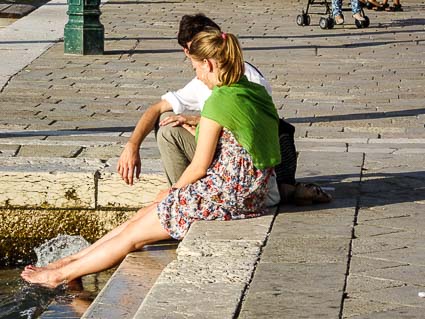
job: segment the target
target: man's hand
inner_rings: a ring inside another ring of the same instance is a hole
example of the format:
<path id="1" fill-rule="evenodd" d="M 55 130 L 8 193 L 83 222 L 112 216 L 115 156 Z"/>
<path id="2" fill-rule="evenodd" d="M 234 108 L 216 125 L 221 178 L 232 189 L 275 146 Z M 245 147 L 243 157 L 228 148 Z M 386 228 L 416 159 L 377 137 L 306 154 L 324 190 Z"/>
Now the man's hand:
<path id="1" fill-rule="evenodd" d="M 195 126 L 199 123 L 200 117 L 198 116 L 188 116 L 180 114 L 180 115 L 169 116 L 159 122 L 159 125 L 162 126 L 170 125 L 174 127 L 177 126 L 189 125 L 190 126 Z"/>
<path id="2" fill-rule="evenodd" d="M 119 159 L 117 166 L 117 170 L 126 184 L 133 185 L 134 175 L 138 179 L 140 175 L 141 169 L 141 163 L 138 146 L 132 143 L 127 143 Z"/>

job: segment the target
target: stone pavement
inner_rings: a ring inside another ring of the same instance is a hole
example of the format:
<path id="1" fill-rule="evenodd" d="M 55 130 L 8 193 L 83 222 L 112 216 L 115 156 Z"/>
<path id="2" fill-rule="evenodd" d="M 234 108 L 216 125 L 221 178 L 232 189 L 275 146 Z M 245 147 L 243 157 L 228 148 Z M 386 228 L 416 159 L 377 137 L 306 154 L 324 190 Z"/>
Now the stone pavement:
<path id="1" fill-rule="evenodd" d="M 75 207 L 94 220 L 98 216 L 124 216 L 150 201 L 156 190 L 164 185 L 153 135 L 142 146 L 143 180 L 134 188 L 124 186 L 114 171 L 114 162 L 141 113 L 164 92 L 181 87 L 194 75 L 175 40 L 179 18 L 185 13 L 206 12 L 225 29 L 238 34 L 245 51 L 245 59 L 258 66 L 273 86 L 273 97 L 280 114 L 296 125 L 296 143 L 299 154 L 298 178 L 303 181 L 313 181 L 335 190 L 333 204 L 308 207 L 280 206 L 278 213 L 251 220 L 228 223 L 196 223 L 177 250 L 177 258 L 166 267 L 146 297 L 130 307 L 120 299 L 121 318 L 304 318 L 422 318 L 425 302 L 417 293 L 425 290 L 424 210 L 425 206 L 425 107 L 425 4 L 421 1 L 403 0 L 404 13 L 366 12 L 372 22 L 368 29 L 356 29 L 347 11 L 345 25 L 331 30 L 320 30 L 317 16 L 312 16 L 312 26 L 298 27 L 294 21 L 308 1 L 148 1 L 113 0 L 103 6 L 102 22 L 106 29 L 105 55 L 84 57 L 64 56 L 62 41 L 54 44 L 38 58 L 23 65 L 18 73 L 8 73 L 0 95 L 0 163 L 0 199 L 3 233 L 11 232 L 27 218 L 58 210 L 57 219 Z M 4 46 L 12 41 L 0 31 L 0 55 L 5 54 Z M 117 301 L 110 296 L 94 305 L 114 305 Z M 34 232 L 33 224 L 28 222 L 23 231 Z M 96 312 L 88 311 L 85 318 L 96 318 Z M 2 68 L 8 60 L 1 56 Z M 104 230 L 113 226 L 97 226 Z"/>

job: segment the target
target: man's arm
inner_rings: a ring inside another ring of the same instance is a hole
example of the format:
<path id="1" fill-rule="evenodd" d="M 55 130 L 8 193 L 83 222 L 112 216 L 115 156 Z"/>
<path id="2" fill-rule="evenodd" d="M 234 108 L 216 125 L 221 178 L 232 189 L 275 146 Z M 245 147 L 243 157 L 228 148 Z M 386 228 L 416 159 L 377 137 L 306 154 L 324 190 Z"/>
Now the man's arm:
<path id="1" fill-rule="evenodd" d="M 172 105 L 165 100 L 161 100 L 161 101 L 149 107 L 143 114 L 130 137 L 119 159 L 117 166 L 117 171 L 125 182 L 130 185 L 133 185 L 134 175 L 139 179 L 141 168 L 141 162 L 139 152 L 140 145 L 146 137 L 153 129 L 161 114 L 172 110 Z"/>

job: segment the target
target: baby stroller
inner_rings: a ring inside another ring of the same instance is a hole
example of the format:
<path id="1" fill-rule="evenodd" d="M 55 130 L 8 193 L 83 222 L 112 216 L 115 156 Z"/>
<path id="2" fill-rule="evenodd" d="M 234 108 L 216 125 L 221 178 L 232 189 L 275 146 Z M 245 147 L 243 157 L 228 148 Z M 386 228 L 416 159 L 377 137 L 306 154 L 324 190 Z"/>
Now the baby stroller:
<path id="1" fill-rule="evenodd" d="M 313 14 L 323 15 L 327 15 L 327 17 L 320 17 L 319 23 L 320 29 L 332 29 L 335 25 L 335 21 L 332 15 L 331 5 L 330 1 L 326 0 L 307 0 L 307 8 L 301 12 L 303 14 L 298 15 L 296 19 L 296 23 L 300 26 L 306 26 L 310 25 L 311 20 L 310 15 Z M 365 19 L 365 21 L 360 21 L 355 18 L 355 23 L 357 28 L 367 28 L 370 23 L 369 19 L 364 13 L 363 7 L 363 3 L 360 1 L 361 7 L 361 14 Z M 325 8 L 325 13 L 311 12 L 310 9 L 314 7 L 318 7 L 323 5 Z M 350 10 L 349 8 L 345 8 L 342 10 L 346 11 Z"/>

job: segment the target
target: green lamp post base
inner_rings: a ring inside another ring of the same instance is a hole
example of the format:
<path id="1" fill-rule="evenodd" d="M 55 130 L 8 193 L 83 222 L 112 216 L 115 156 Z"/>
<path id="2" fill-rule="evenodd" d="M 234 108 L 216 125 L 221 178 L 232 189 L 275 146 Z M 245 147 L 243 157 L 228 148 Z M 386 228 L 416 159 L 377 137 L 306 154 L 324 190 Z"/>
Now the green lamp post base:
<path id="1" fill-rule="evenodd" d="M 98 55 L 104 53 L 104 28 L 99 19 L 101 13 L 99 9 L 100 0 L 68 0 L 69 8 L 67 12 L 69 16 L 69 20 L 64 29 L 64 54 L 87 55 Z"/>

